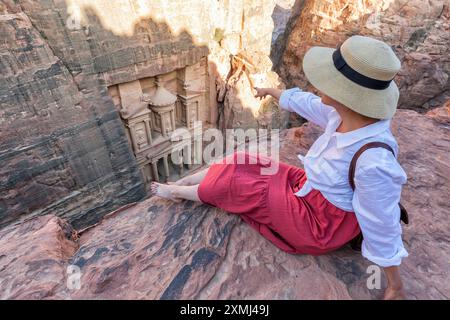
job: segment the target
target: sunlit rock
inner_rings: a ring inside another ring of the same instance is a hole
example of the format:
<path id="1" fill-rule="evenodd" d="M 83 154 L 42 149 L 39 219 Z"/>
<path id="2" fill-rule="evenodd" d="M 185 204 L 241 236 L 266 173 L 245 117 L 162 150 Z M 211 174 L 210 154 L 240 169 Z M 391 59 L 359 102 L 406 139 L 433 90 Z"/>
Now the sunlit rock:
<path id="1" fill-rule="evenodd" d="M 288 24 L 284 54 L 278 62 L 280 75 L 289 87 L 294 86 L 306 87 L 307 83 L 302 71 L 302 58 L 310 46 L 320 46 L 335 47 L 341 43 L 350 36 L 355 34 L 371 36 L 384 41 L 390 44 L 402 61 L 402 69 L 395 80 L 400 89 L 400 107 L 424 111 L 439 106 L 449 98 L 450 83 L 449 78 L 450 63 L 448 58 L 449 54 L 450 31 L 450 8 L 448 1 L 442 0 L 423 1 L 391 0 L 378 1 L 372 0 L 357 1 L 341 0 L 333 1 L 308 0 L 298 1 L 294 9 L 294 21 Z"/>

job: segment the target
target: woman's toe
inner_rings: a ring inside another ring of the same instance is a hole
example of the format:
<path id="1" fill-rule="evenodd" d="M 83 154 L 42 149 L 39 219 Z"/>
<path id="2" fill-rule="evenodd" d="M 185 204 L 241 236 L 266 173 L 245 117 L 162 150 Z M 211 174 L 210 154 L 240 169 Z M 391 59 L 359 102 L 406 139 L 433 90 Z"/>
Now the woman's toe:
<path id="1" fill-rule="evenodd" d="M 158 194 L 159 185 L 157 183 L 153 182 L 151 184 L 151 189 L 152 193 L 157 194 Z"/>

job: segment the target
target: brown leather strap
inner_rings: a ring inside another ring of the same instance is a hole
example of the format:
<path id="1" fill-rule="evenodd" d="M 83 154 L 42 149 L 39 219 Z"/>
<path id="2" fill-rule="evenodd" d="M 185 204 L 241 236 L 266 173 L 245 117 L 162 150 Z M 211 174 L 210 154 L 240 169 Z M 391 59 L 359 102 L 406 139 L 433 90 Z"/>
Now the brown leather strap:
<path id="1" fill-rule="evenodd" d="M 389 150 L 395 157 L 395 154 L 393 150 L 388 144 L 380 142 L 370 142 L 359 149 L 354 155 L 352 159 L 350 164 L 348 177 L 350 186 L 355 190 L 355 186 L 354 179 L 357 161 L 361 154 L 368 149 L 372 148 L 376 148 L 380 147 Z M 354 238 L 350 242 L 351 248 L 357 251 L 361 251 L 361 245 L 363 240 L 363 236 L 361 232 Z M 407 211 L 401 203 L 399 203 L 400 209 L 400 220 L 407 224 L 409 223 L 409 217 Z"/>
<path id="2" fill-rule="evenodd" d="M 355 177 L 356 164 L 358 159 L 362 153 L 368 149 L 374 148 L 378 148 L 380 147 L 389 150 L 395 157 L 395 154 L 393 150 L 388 144 L 380 142 L 370 142 L 361 147 L 354 155 L 350 163 L 348 178 L 350 186 L 351 186 L 352 190 L 355 190 L 354 175 Z"/>
<path id="3" fill-rule="evenodd" d="M 409 224 L 409 216 L 407 211 L 405 207 L 400 203 L 399 204 L 401 216 L 400 214 L 400 220 L 406 224 Z"/>

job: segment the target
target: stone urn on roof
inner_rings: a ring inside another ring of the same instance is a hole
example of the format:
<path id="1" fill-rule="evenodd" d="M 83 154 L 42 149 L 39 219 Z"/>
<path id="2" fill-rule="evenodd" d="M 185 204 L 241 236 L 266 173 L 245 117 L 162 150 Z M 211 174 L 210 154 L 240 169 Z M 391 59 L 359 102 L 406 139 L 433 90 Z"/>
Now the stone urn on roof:
<path id="1" fill-rule="evenodd" d="M 154 113 L 154 130 L 161 133 L 165 137 L 169 136 L 176 128 L 175 121 L 175 105 L 177 100 L 177 96 L 173 94 L 165 88 L 161 78 L 157 76 L 156 81 L 157 88 L 155 94 L 150 97 L 146 95 L 143 98 L 144 101 L 148 103 L 150 108 Z"/>

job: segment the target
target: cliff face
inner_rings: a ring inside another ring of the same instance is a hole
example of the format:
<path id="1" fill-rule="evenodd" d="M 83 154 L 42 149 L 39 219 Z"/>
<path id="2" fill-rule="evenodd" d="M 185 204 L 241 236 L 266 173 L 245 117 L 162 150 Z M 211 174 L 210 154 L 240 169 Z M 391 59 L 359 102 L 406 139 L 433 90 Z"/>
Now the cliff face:
<path id="1" fill-rule="evenodd" d="M 143 1 L 73 0 L 61 1 L 1 0 L 0 5 L 0 158 L 0 226 L 25 217 L 50 213 L 65 217 L 77 228 L 93 224 L 105 214 L 120 205 L 141 199 L 146 195 L 144 183 L 125 133 L 125 129 L 108 88 L 181 69 L 207 59 L 208 78 L 204 90 L 202 121 L 221 128 L 244 126 L 255 127 L 282 126 L 285 122 L 279 117 L 264 117 L 262 113 L 278 113 L 254 98 L 250 85 L 279 85 L 278 78 L 272 71 L 269 57 L 273 26 L 271 16 L 276 1 L 239 0 L 225 1 Z M 137 95 L 133 101 L 140 101 Z"/>
<path id="2" fill-rule="evenodd" d="M 286 37 L 285 51 L 278 63 L 280 75 L 288 86 L 306 86 L 306 82 L 302 72 L 302 58 L 310 46 L 322 46 L 335 47 L 348 37 L 357 34 L 371 36 L 384 41 L 391 45 L 402 61 L 402 70 L 395 79 L 401 91 L 399 106 L 403 108 L 415 109 L 419 111 L 424 111 L 440 105 L 450 97 L 450 82 L 449 78 L 450 62 L 450 20 L 450 4 L 448 0 L 415 1 L 403 0 L 392 0 L 376 1 L 372 0 L 354 1 L 343 0 L 331 1 L 307 0 L 297 0 L 294 9 L 294 15 L 288 26 Z"/>
<path id="3" fill-rule="evenodd" d="M 0 44 L 0 129 L 0 156 L 2 165 L 0 169 L 0 226 L 26 215 L 53 213 L 66 215 L 77 225 L 89 223 L 119 205 L 142 198 L 144 194 L 143 185 L 124 134 L 124 130 L 112 103 L 108 98 L 104 83 L 91 71 L 94 67 L 91 50 L 78 47 L 86 43 L 64 29 L 57 8 L 52 8 L 48 2 L 20 1 L 1 1 L 0 6 L 0 31 L 2 40 Z M 64 37 L 64 42 L 58 43 L 60 37 Z M 75 60 L 75 56 L 83 57 Z"/>

